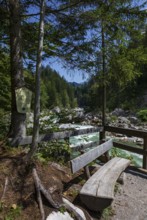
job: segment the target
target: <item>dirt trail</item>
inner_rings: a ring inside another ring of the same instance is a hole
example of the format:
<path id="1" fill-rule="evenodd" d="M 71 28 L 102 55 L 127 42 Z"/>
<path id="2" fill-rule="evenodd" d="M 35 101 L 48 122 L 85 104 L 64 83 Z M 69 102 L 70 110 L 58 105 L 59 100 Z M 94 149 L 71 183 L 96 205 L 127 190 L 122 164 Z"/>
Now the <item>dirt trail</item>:
<path id="1" fill-rule="evenodd" d="M 147 171 L 140 171 L 136 169 L 132 168 L 128 168 L 126 172 L 126 177 L 124 185 L 119 185 L 118 189 L 116 193 L 115 198 L 112 205 L 112 209 L 114 209 L 114 216 L 109 219 L 114 220 L 147 220 Z"/>

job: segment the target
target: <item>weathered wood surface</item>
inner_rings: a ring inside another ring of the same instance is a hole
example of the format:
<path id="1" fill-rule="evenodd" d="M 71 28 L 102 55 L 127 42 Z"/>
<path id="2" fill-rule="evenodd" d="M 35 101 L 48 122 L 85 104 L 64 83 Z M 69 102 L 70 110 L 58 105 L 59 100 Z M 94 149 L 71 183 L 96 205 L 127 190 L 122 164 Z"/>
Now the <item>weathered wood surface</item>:
<path id="1" fill-rule="evenodd" d="M 84 214 L 83 210 L 78 207 L 74 205 L 68 200 L 64 198 L 63 199 L 63 203 L 65 208 L 69 211 L 71 212 L 69 213 L 73 213 L 76 219 L 79 220 L 86 220 L 85 214 Z"/>
<path id="2" fill-rule="evenodd" d="M 94 211 L 100 211 L 110 205 L 114 198 L 114 187 L 116 182 L 120 175 L 126 168 L 130 164 L 130 160 L 129 160 L 122 158 L 115 157 L 108 162 L 99 169 L 95 174 L 91 176 L 89 180 L 85 183 L 80 192 L 80 197 L 83 203 L 90 209 Z"/>
<path id="3" fill-rule="evenodd" d="M 138 137 L 142 138 L 147 137 L 147 131 L 137 130 L 133 129 L 129 129 L 117 127 L 109 126 L 104 126 L 104 130 L 107 131 L 117 133 L 124 134 L 130 136 Z"/>
<path id="4" fill-rule="evenodd" d="M 84 144 L 80 144 L 72 146 L 71 149 L 75 150 L 73 151 L 77 151 L 84 150 L 85 149 L 94 147 L 100 144 L 99 141 L 96 141 L 92 142 Z"/>
<path id="5" fill-rule="evenodd" d="M 74 159 L 70 161 L 71 163 L 71 167 L 72 173 L 74 173 L 84 167 L 89 163 L 96 159 L 107 151 L 113 147 L 113 143 L 112 140 L 110 140 L 106 142 L 89 151 Z"/>
<path id="6" fill-rule="evenodd" d="M 143 149 L 136 147 L 130 146 L 128 142 L 128 144 L 126 143 L 120 143 L 117 141 L 113 141 L 113 146 L 117 148 L 118 148 L 132 152 L 142 155 L 143 155 Z"/>
<path id="7" fill-rule="evenodd" d="M 102 130 L 104 129 L 101 127 L 91 127 L 93 128 L 89 128 L 77 130 L 76 129 L 63 131 L 59 132 L 50 133 L 48 134 L 44 134 L 39 136 L 38 143 L 48 141 L 62 139 L 68 138 L 72 136 L 74 136 L 86 134 L 97 132 L 101 131 Z M 21 139 L 20 138 L 19 145 L 27 145 L 32 143 L 32 136 L 27 136 L 25 137 Z M 8 139 L 11 145 L 12 138 L 11 138 Z"/>

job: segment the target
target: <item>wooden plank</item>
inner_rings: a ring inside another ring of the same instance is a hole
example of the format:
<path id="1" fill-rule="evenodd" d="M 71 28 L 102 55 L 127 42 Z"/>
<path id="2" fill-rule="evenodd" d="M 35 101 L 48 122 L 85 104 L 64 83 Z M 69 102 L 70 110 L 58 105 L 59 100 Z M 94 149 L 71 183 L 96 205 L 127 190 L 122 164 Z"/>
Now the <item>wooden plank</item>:
<path id="1" fill-rule="evenodd" d="M 84 167 L 89 163 L 91 162 L 103 154 L 107 151 L 113 147 L 112 139 L 108 141 L 87 152 L 76 158 L 70 161 L 71 163 L 71 167 L 72 173 L 74 173 Z"/>
<path id="2" fill-rule="evenodd" d="M 71 147 L 72 150 L 77 151 L 83 150 L 89 148 L 95 147 L 99 145 L 99 141 L 94 141 L 96 142 L 91 142 L 89 143 L 76 145 Z"/>
<path id="3" fill-rule="evenodd" d="M 115 157 L 104 165 L 93 175 L 92 175 L 90 179 L 85 183 L 80 192 L 80 197 L 83 203 L 90 209 L 94 211 L 100 211 L 110 205 L 113 200 L 114 196 L 114 188 L 116 181 L 119 177 L 120 175 L 126 168 L 130 163 L 130 160 L 129 160 L 122 158 Z"/>
<path id="4" fill-rule="evenodd" d="M 147 137 L 145 139 L 144 137 L 144 142 L 143 153 L 144 151 L 143 156 L 143 168 L 146 169 L 147 169 Z"/>
<path id="5" fill-rule="evenodd" d="M 102 131 L 104 129 L 101 127 L 91 127 L 93 128 L 89 128 L 77 130 L 73 129 L 75 130 L 69 130 L 58 132 L 51 133 L 47 134 L 40 135 L 39 138 L 38 143 L 43 142 L 50 141 L 55 139 L 55 140 L 68 138 L 72 136 L 74 136 L 86 134 Z M 27 145 L 32 143 L 32 136 L 27 136 L 23 138 L 22 138 L 19 143 L 19 145 Z M 11 138 L 8 139 L 11 145 L 12 138 Z"/>
<path id="6" fill-rule="evenodd" d="M 117 133 L 124 134 L 130 136 L 140 137 L 142 138 L 147 137 L 147 132 L 145 131 L 132 129 L 128 129 L 117 127 L 109 126 L 105 126 L 104 129 L 106 131 Z"/>
<path id="7" fill-rule="evenodd" d="M 129 145 L 124 143 L 120 143 L 116 141 L 113 141 L 113 146 L 121 149 L 129 151 L 135 153 L 142 155 L 143 155 L 143 151 L 144 153 L 143 149 L 131 146 L 129 146 Z"/>

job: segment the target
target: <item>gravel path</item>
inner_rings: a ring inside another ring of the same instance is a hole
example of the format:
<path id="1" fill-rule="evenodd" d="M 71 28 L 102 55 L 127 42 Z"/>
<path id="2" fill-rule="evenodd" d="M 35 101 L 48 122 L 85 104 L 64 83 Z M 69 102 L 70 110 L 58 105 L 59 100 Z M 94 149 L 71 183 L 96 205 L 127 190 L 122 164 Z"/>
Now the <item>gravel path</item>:
<path id="1" fill-rule="evenodd" d="M 112 205 L 115 214 L 111 218 L 111 220 L 147 220 L 147 171 L 139 170 L 129 167 L 126 172 L 126 176 L 124 185 L 119 185 L 118 189 L 116 193 L 115 198 Z"/>

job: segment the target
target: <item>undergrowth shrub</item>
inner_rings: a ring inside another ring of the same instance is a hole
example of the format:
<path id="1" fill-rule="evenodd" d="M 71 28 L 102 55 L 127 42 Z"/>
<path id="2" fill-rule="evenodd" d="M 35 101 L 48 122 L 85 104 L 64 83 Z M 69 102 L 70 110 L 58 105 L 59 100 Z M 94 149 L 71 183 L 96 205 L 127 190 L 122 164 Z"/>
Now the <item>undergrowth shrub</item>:
<path id="1" fill-rule="evenodd" d="M 39 144 L 38 151 L 36 155 L 37 158 L 43 162 L 52 161 L 60 162 L 61 163 L 65 163 L 70 159 L 71 149 L 69 145 L 68 141 L 62 140 L 57 140 L 59 141 L 54 140 L 54 141 L 42 143 Z"/>
<path id="2" fill-rule="evenodd" d="M 0 139 L 1 141 L 4 137 L 5 139 L 5 137 L 8 133 L 10 125 L 10 113 L 8 112 L 4 112 L 4 110 L 0 109 Z"/>
<path id="3" fill-rule="evenodd" d="M 142 121 L 147 122 L 147 109 L 142 109 L 144 110 L 140 110 L 137 114 L 138 118 Z"/>

